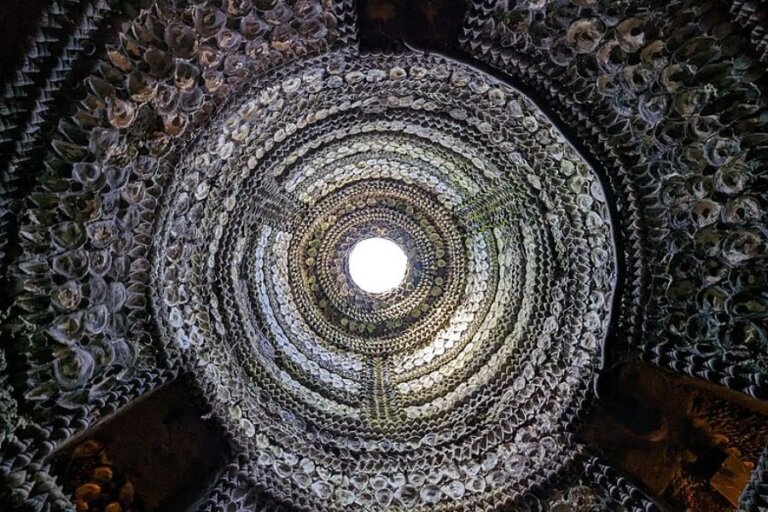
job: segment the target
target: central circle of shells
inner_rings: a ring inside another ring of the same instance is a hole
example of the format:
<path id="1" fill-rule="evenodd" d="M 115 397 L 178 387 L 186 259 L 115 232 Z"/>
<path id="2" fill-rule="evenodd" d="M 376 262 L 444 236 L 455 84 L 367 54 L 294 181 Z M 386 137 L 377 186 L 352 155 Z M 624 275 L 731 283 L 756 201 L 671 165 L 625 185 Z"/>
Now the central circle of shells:
<path id="1" fill-rule="evenodd" d="M 500 507 L 537 483 L 554 477 L 568 463 L 561 454 L 573 453 L 571 431 L 595 371 L 610 312 L 615 276 L 612 229 L 601 186 L 594 172 L 534 105 L 518 92 L 463 65 L 412 53 L 393 56 L 333 53 L 293 62 L 247 85 L 188 147 L 166 188 L 153 249 L 153 297 L 160 336 L 186 356 L 214 400 L 214 410 L 251 456 L 248 471 L 280 501 L 309 510 L 342 510 L 394 506 L 409 509 L 471 510 Z M 375 236 L 397 242 L 410 260 L 404 283 L 388 293 L 368 295 L 353 284 L 347 270 L 348 253 L 357 242 Z"/>

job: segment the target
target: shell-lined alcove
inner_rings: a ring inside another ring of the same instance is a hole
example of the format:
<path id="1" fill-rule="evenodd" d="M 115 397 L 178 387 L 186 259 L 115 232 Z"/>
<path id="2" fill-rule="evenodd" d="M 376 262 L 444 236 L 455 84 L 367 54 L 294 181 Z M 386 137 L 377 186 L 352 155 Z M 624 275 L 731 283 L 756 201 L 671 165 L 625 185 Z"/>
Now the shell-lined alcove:
<path id="1" fill-rule="evenodd" d="M 759 511 L 768 505 L 768 406 L 766 142 L 764 11 L 749 2 L 647 2 L 614 0 L 494 1 L 286 0 L 56 0 L 20 26 L 0 106 L 0 209 L 3 287 L 0 356 L 0 506 L 24 511 L 471 511 Z"/>

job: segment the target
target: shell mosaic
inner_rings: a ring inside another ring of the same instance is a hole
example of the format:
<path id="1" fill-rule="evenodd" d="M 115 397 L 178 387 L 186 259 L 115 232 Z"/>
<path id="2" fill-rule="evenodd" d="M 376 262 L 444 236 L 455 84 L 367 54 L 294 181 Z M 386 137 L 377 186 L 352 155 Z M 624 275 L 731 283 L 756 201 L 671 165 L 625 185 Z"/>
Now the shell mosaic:
<path id="1" fill-rule="evenodd" d="M 203 501 L 200 510 L 442 510 L 661 511 L 641 490 L 578 442 L 574 434 L 593 397 L 593 382 L 608 358 L 637 358 L 763 399 L 768 397 L 766 291 L 765 64 L 764 23 L 751 2 L 576 0 L 471 2 L 460 43 L 479 65 L 413 49 L 391 54 L 360 51 L 353 2 L 321 0 L 152 1 L 141 7 L 97 0 L 52 2 L 17 75 L 6 87 L 0 109 L 2 271 L 11 291 L 0 321 L 12 342 L 0 350 L 0 477 L 12 503 L 33 503 L 37 510 L 74 510 L 50 471 L 49 454 L 102 418 L 183 373 L 190 373 L 238 454 Z M 394 240 L 409 256 L 405 279 L 390 293 L 367 294 L 350 279 L 347 262 L 352 246 L 370 236 Z M 745 494 L 745 507 L 768 500 L 762 468 Z"/>
<path id="2" fill-rule="evenodd" d="M 616 274 L 611 226 L 600 181 L 554 127 L 523 96 L 460 65 L 417 55 L 351 57 L 334 52 L 293 66 L 289 77 L 249 84 L 186 151 L 173 178 L 166 183 L 152 258 L 153 300 L 162 340 L 190 359 L 221 415 L 251 452 L 251 471 L 282 497 L 299 496 L 311 507 L 330 511 L 355 506 L 463 509 L 514 497 L 513 485 L 525 486 L 562 465 L 554 453 L 574 450 L 567 430 L 573 405 L 582 402 L 605 332 Z M 389 294 L 371 295 L 357 288 L 345 272 L 345 259 L 356 242 L 374 234 L 398 241 L 410 257 L 407 281 Z M 531 299 L 544 294 L 551 298 L 547 306 Z M 521 403 L 539 404 L 526 413 Z"/>

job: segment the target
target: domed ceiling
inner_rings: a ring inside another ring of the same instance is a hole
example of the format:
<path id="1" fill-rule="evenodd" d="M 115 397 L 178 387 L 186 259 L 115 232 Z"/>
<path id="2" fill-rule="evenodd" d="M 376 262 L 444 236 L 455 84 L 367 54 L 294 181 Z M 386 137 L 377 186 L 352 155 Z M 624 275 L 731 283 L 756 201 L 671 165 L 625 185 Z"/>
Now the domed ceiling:
<path id="1" fill-rule="evenodd" d="M 5 335 L 0 353 L 2 476 L 12 505 L 37 510 L 91 510 L 98 502 L 79 487 L 73 503 L 52 474 L 50 455 L 112 414 L 184 374 L 237 456 L 200 502 L 200 510 L 662 510 L 651 496 L 583 443 L 577 432 L 594 405 L 600 375 L 617 362 L 641 361 L 761 400 L 768 398 L 766 174 L 765 13 L 752 1 L 481 1 L 465 6 L 461 29 L 443 45 L 404 30 L 390 44 L 372 45 L 360 19 L 376 2 L 301 0 L 150 1 L 143 4 L 68 0 L 46 6 L 17 72 L 8 79 L 0 109 Z M 403 273 L 381 291 L 369 292 L 349 271 L 352 250 L 370 239 L 386 239 L 402 250 Z M 744 511 L 767 506 L 766 469 L 755 471 L 741 503 Z"/>

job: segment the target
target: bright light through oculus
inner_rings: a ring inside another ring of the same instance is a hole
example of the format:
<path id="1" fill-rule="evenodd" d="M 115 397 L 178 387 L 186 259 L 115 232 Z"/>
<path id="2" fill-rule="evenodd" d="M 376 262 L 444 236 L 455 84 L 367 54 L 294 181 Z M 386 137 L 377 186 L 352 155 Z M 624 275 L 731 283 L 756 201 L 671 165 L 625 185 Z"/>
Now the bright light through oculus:
<path id="1" fill-rule="evenodd" d="M 400 246 L 390 240 L 382 238 L 369 238 L 359 242 L 353 247 L 348 260 L 348 268 L 351 279 L 361 289 L 369 293 L 384 293 L 392 290 L 399 286 L 405 277 L 408 262 L 408 258 Z"/>

